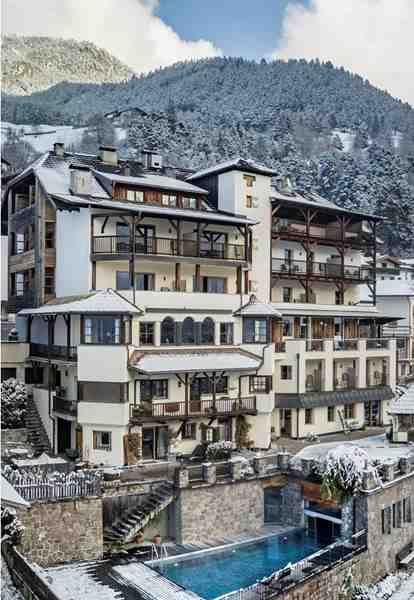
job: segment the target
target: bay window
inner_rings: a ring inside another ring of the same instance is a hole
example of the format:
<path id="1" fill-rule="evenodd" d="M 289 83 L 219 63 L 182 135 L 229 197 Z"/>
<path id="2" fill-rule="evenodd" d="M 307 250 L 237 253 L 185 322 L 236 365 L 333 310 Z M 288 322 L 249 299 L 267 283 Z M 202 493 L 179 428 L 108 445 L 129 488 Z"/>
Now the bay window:
<path id="1" fill-rule="evenodd" d="M 104 344 L 113 345 L 125 343 L 125 339 L 129 339 L 129 330 L 127 337 L 125 329 L 129 322 L 122 320 L 122 318 L 113 316 L 95 316 L 91 317 L 85 317 L 83 321 L 82 336 L 82 343 L 87 344 Z"/>
<path id="2" fill-rule="evenodd" d="M 269 323 L 268 319 L 264 318 L 243 318 L 243 343 L 255 343 L 259 344 L 264 343 L 268 343 L 270 339 L 270 332 Z"/>

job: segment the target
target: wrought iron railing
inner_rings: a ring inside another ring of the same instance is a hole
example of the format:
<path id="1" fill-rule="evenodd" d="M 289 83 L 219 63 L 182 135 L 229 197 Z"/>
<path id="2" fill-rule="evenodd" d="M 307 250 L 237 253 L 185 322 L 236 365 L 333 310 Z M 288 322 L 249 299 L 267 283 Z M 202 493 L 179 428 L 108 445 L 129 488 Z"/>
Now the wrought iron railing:
<path id="1" fill-rule="evenodd" d="M 93 236 L 92 250 L 93 254 L 102 255 L 118 255 L 136 253 L 134 254 L 176 256 L 188 257 L 244 261 L 249 259 L 249 249 L 246 257 L 246 250 L 245 245 L 214 242 L 183 239 L 179 241 L 173 238 L 154 237 L 142 238 L 135 238 L 135 243 L 125 236 L 105 236 Z"/>
<path id="2" fill-rule="evenodd" d="M 389 349 L 389 344 L 390 340 L 385 338 L 368 338 L 366 341 L 366 350 L 383 349 Z"/>
<path id="3" fill-rule="evenodd" d="M 306 351 L 309 352 L 322 352 L 324 349 L 324 339 L 307 339 L 306 342 Z"/>
<path id="4" fill-rule="evenodd" d="M 171 401 L 167 402 L 141 402 L 139 405 L 130 405 L 130 417 L 132 420 L 144 418 L 168 418 L 166 417 L 174 418 L 186 416 L 200 416 L 221 415 L 243 413 L 254 413 L 256 410 L 256 396 L 239 398 L 217 398 L 215 402 L 211 399 L 205 400 L 190 400 L 188 403 L 184 402 L 175 402 Z"/>

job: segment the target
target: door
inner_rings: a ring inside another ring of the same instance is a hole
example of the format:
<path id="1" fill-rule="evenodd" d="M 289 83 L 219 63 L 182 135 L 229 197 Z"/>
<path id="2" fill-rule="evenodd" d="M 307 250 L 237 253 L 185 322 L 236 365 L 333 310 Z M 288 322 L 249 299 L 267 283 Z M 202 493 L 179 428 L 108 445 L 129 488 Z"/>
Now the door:
<path id="1" fill-rule="evenodd" d="M 365 420 L 365 424 L 369 426 L 375 427 L 380 425 L 380 401 L 369 401 L 364 403 Z"/>
<path id="2" fill-rule="evenodd" d="M 200 378 L 195 378 L 192 382 L 190 388 L 190 413 L 201 413 L 201 382 Z"/>
<path id="3" fill-rule="evenodd" d="M 58 454 L 65 454 L 66 450 L 71 448 L 71 431 L 72 425 L 71 421 L 61 418 L 57 418 L 57 446 Z"/>
<path id="4" fill-rule="evenodd" d="M 117 253 L 126 253 L 130 252 L 129 237 L 129 228 L 128 224 L 119 222 L 116 226 L 116 247 Z"/>
<path id="5" fill-rule="evenodd" d="M 155 458 L 154 453 L 154 428 L 143 428 L 142 433 L 142 455 L 143 459 L 147 459 L 147 460 Z"/>
<path id="6" fill-rule="evenodd" d="M 135 234 L 135 252 L 139 254 L 156 254 L 155 241 L 155 226 L 137 226 Z"/>
<path id="7" fill-rule="evenodd" d="M 283 418 L 281 431 L 283 435 L 289 436 L 289 438 L 292 434 L 292 413 L 290 409 L 285 409 L 282 414 Z"/>

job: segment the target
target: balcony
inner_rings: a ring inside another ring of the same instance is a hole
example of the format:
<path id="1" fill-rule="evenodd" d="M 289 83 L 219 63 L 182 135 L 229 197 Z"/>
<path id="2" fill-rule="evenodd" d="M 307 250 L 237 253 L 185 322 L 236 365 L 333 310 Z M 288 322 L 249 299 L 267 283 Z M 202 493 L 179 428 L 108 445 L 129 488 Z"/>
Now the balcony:
<path id="1" fill-rule="evenodd" d="M 340 340 L 335 339 L 334 342 L 334 351 L 358 351 L 358 338 L 354 338 L 350 339 L 338 339 Z"/>
<path id="2" fill-rule="evenodd" d="M 344 244 L 344 245 L 358 248 L 366 246 L 369 242 L 369 238 L 363 235 L 363 231 L 344 231 L 342 237 L 342 231 L 340 227 L 332 226 L 326 226 L 315 224 L 310 227 L 309 235 L 308 236 L 305 224 L 295 223 L 281 223 L 272 228 L 272 238 L 302 242 L 305 238 L 320 244 L 338 246 Z"/>
<path id="3" fill-rule="evenodd" d="M 333 383 L 333 387 L 335 391 L 340 390 L 353 390 L 357 389 L 357 380 L 355 371 L 351 370 L 346 373 L 343 373 L 341 379 L 335 378 Z"/>
<path id="4" fill-rule="evenodd" d="M 368 269 L 352 265 L 345 265 L 342 272 L 342 264 L 310 261 L 292 260 L 287 260 L 279 258 L 272 258 L 272 274 L 281 276 L 279 278 L 310 278 L 316 280 L 344 280 L 358 282 L 365 282 L 370 280 L 370 273 Z"/>
<path id="5" fill-rule="evenodd" d="M 249 259 L 249 251 L 246 252 L 245 246 L 241 244 L 234 244 L 211 242 L 204 240 L 200 242 L 193 240 L 188 240 L 184 239 L 180 241 L 174 238 L 150 237 L 146 238 L 135 238 L 135 247 L 133 248 L 128 237 L 122 236 L 106 236 L 93 236 L 92 253 L 95 258 L 116 256 L 117 257 L 129 257 L 133 251 L 135 255 L 165 256 L 172 257 L 210 259 L 222 261 L 228 261 L 247 262 Z"/>
<path id="6" fill-rule="evenodd" d="M 55 395 L 53 399 L 53 411 L 59 413 L 73 417 L 77 416 L 77 400 L 69 400 L 63 397 Z"/>
<path id="7" fill-rule="evenodd" d="M 11 313 L 16 313 L 23 309 L 28 308 L 34 308 L 36 304 L 35 303 L 35 297 L 34 292 L 26 292 L 20 295 L 13 295 L 9 296 L 7 303 L 7 311 Z"/>
<path id="8" fill-rule="evenodd" d="M 255 396 L 240 398 L 218 398 L 215 402 L 211 399 L 205 400 L 190 400 L 187 407 L 186 402 L 143 402 L 136 406 L 130 405 L 130 420 L 134 422 L 150 421 L 156 419 L 178 419 L 188 417 L 210 417 L 218 415 L 221 416 L 235 416 L 243 414 L 253 415 L 257 414 L 256 400 Z"/>
<path id="9" fill-rule="evenodd" d="M 77 346 L 64 346 L 32 343 L 30 345 L 30 357 L 36 358 L 40 358 L 58 360 L 69 361 L 73 362 L 77 361 Z"/>
<path id="10" fill-rule="evenodd" d="M 369 338 L 367 339 L 366 340 L 366 349 L 369 350 L 374 350 L 389 349 L 389 344 L 390 340 L 385 338 Z"/>
<path id="11" fill-rule="evenodd" d="M 367 378 L 367 387 L 371 388 L 387 386 L 388 382 L 386 373 L 382 372 L 377 372 L 372 375 L 368 375 Z"/>
<path id="12" fill-rule="evenodd" d="M 306 342 L 306 352 L 323 352 L 324 350 L 324 339 L 307 339 Z"/>

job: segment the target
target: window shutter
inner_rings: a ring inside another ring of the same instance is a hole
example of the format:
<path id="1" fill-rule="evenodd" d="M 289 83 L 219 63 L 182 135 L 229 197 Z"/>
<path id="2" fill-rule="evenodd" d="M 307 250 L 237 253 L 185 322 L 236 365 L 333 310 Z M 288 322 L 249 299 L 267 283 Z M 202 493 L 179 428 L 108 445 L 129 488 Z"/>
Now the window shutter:
<path id="1" fill-rule="evenodd" d="M 180 322 L 175 322 L 175 344 L 177 345 L 181 345 L 182 343 L 182 323 Z"/>

